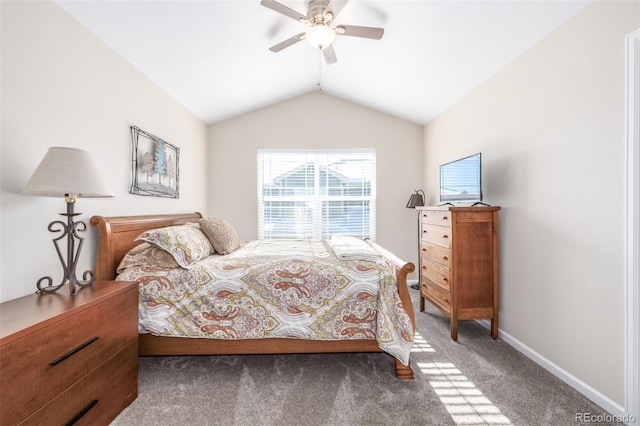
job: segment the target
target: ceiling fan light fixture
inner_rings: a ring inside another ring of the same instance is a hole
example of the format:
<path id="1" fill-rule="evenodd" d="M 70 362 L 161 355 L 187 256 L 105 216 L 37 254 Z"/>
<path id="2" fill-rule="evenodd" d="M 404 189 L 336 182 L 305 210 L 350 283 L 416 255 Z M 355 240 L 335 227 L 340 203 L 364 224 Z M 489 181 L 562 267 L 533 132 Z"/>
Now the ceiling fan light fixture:
<path id="1" fill-rule="evenodd" d="M 307 6 L 307 12 L 306 16 L 274 0 L 261 0 L 260 4 L 272 10 L 306 25 L 307 30 L 269 47 L 269 51 L 278 52 L 304 39 L 308 41 L 311 46 L 322 52 L 327 65 L 335 63 L 337 59 L 332 43 L 337 35 L 341 35 L 379 40 L 384 34 L 384 28 L 350 25 L 342 25 L 334 26 L 332 22 L 349 0 L 306 0 Z"/>
<path id="2" fill-rule="evenodd" d="M 323 49 L 327 47 L 332 43 L 335 38 L 336 34 L 334 30 L 326 25 L 322 24 L 316 24 L 309 29 L 306 33 L 305 39 L 314 47 L 318 49 Z"/>

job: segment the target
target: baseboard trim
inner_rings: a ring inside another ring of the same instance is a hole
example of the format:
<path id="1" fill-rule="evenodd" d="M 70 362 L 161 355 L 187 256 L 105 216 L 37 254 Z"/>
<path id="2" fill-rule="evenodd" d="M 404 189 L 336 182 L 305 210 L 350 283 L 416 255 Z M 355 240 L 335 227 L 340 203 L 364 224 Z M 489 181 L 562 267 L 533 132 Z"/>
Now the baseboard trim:
<path id="1" fill-rule="evenodd" d="M 499 328 L 499 338 L 561 380 L 585 396 L 613 416 L 619 416 L 622 420 L 626 414 L 624 407 L 609 398 L 571 374 L 566 371 L 504 331 Z M 490 321 L 486 320 L 475 321 L 485 328 L 490 330 Z"/>

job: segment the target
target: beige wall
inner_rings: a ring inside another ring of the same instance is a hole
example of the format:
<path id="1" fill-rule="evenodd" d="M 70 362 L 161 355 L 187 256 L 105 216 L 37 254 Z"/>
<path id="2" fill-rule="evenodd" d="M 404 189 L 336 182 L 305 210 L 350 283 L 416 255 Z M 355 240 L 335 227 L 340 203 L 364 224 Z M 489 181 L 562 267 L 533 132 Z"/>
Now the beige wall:
<path id="1" fill-rule="evenodd" d="M 624 274 L 625 90 L 625 36 L 640 26 L 640 2 L 611 2 L 592 4 L 425 127 L 425 184 L 433 201 L 438 195 L 438 164 L 482 150 L 485 202 L 501 206 L 501 262 L 500 327 L 503 332 L 576 378 L 614 404 L 624 404 Z"/>
<path id="2" fill-rule="evenodd" d="M 49 274 L 57 285 L 63 274 L 51 238 L 59 236 L 46 230 L 50 221 L 63 219 L 58 213 L 65 211 L 64 199 L 21 196 L 20 192 L 50 146 L 68 146 L 88 150 L 100 165 L 101 171 L 116 196 L 111 199 L 78 199 L 76 210 L 87 223 L 92 214 L 119 215 L 202 210 L 206 204 L 204 157 L 206 146 L 206 126 L 53 3 L 48 1 L 1 1 L 2 102 L 1 107 L 1 255 L 0 300 L 4 301 L 35 292 L 37 279 Z M 180 199 L 163 199 L 129 195 L 131 154 L 129 125 L 136 125 L 181 147 Z M 85 235 L 86 239 L 79 268 L 80 273 L 94 266 L 96 232 L 91 228 Z"/>
<path id="3" fill-rule="evenodd" d="M 423 173 L 422 156 L 422 127 L 354 104 L 325 93 L 313 92 L 210 126 L 207 167 L 209 194 L 208 212 L 228 219 L 237 228 L 242 239 L 255 239 L 257 235 L 257 187 L 256 152 L 258 148 L 375 148 L 377 156 L 377 241 L 403 259 L 417 262 L 417 217 L 416 212 L 404 207 L 411 193 L 420 185 Z"/>

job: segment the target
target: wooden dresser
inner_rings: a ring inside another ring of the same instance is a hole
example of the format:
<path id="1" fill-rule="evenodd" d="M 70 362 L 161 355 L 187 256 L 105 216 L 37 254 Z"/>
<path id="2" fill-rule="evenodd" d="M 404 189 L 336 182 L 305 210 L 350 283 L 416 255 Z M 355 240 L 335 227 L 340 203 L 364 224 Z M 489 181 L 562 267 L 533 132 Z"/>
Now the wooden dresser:
<path id="1" fill-rule="evenodd" d="M 80 289 L 75 296 L 70 296 L 66 285 L 55 294 L 29 295 L 0 304 L 0 425 L 31 424 L 61 425 L 68 424 L 106 425 L 137 397 L 138 388 L 137 309 L 138 292 L 136 282 L 96 281 L 93 286 Z"/>
<path id="2" fill-rule="evenodd" d="M 489 206 L 483 207 L 443 207 L 416 207 L 420 214 L 420 312 L 424 311 L 426 299 L 448 316 L 451 322 L 451 339 L 457 340 L 458 320 L 491 319 L 491 337 L 497 338 L 498 330 L 499 273 L 498 266 L 498 213 L 500 207 Z"/>

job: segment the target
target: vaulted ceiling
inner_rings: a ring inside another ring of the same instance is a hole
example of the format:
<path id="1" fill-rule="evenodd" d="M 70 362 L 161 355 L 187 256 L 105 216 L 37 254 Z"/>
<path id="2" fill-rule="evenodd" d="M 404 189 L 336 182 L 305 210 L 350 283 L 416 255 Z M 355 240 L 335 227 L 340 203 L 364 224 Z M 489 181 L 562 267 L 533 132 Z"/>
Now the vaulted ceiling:
<path id="1" fill-rule="evenodd" d="M 381 40 L 338 35 L 333 43 L 337 58 L 337 63 L 327 65 L 317 50 L 303 40 L 277 53 L 271 52 L 268 48 L 305 30 L 306 25 L 261 5 L 259 0 L 157 0 L 134 1 L 92 0 L 54 0 L 57 4 L 207 124 L 213 123 L 321 88 L 326 93 L 420 124 L 425 124 L 586 6 L 588 0 L 508 1 L 413 0 L 349 1 L 337 17 L 335 23 L 385 28 Z M 307 0 L 281 0 L 281 4 L 306 16 Z"/>

